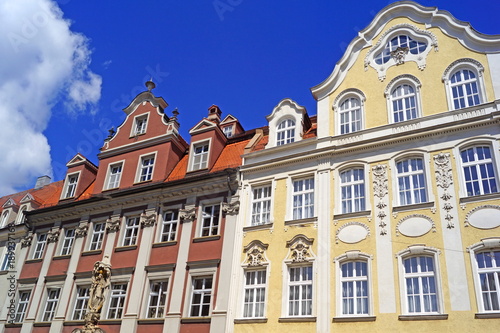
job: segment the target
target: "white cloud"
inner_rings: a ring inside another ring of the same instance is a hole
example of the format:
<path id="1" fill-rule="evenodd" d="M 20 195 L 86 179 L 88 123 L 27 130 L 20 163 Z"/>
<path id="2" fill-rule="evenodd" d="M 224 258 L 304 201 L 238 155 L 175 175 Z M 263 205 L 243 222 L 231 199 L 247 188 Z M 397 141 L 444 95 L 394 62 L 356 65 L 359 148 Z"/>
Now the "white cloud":
<path id="1" fill-rule="evenodd" d="M 4 125 L 0 135 L 0 195 L 12 193 L 18 187 L 33 183 L 35 177 L 51 173 L 50 148 L 47 139 L 43 134 L 51 115 L 51 108 L 59 101 L 72 116 L 90 112 L 95 114 L 101 94 L 101 77 L 89 70 L 90 53 L 87 37 L 70 30 L 70 22 L 63 18 L 63 14 L 56 2 L 49 0 L 1 0 L 0 5 L 0 48 L 1 52 L 0 71 L 0 123 Z"/>

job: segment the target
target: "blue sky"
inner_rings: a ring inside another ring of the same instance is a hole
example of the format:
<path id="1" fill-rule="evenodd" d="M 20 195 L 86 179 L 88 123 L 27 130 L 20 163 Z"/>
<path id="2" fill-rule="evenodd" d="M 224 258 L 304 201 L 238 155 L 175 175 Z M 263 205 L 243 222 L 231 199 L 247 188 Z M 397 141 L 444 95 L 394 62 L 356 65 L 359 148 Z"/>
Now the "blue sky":
<path id="1" fill-rule="evenodd" d="M 98 165 L 97 155 L 109 128 L 119 126 L 125 117 L 122 111 L 137 94 L 145 89 L 144 82 L 152 77 L 157 86 L 153 92 L 169 103 L 166 114 L 178 107 L 182 135 L 188 139 L 187 131 L 207 114 L 207 108 L 213 104 L 219 105 L 224 115 L 235 115 L 246 129 L 267 125 L 265 117 L 281 99 L 288 97 L 305 106 L 311 116 L 316 114 L 316 104 L 309 89 L 324 80 L 330 73 L 347 45 L 389 1 L 275 0 L 128 1 L 92 0 L 0 0 L 0 51 L 3 59 L 0 65 L 0 118 L 10 129 L 0 134 L 0 152 L 5 159 L 0 167 L 0 195 L 33 187 L 37 176 L 48 174 L 56 181 L 64 178 L 66 162 L 78 151 Z M 446 10 L 460 20 L 467 21 L 479 32 L 487 34 L 500 34 L 500 29 L 496 23 L 500 7 L 500 1 L 478 0 L 473 2 L 435 0 L 419 2 L 424 5 Z"/>

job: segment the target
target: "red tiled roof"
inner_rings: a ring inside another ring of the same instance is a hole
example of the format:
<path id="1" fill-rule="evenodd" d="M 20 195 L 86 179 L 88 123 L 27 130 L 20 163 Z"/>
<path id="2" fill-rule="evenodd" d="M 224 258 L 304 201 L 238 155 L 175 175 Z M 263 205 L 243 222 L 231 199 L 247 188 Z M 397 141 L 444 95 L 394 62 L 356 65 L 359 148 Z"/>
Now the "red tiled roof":
<path id="1" fill-rule="evenodd" d="M 4 209 L 1 206 L 9 199 L 13 199 L 16 204 L 19 205 L 24 196 L 29 192 L 37 202 L 43 207 L 53 206 L 58 203 L 59 199 L 62 189 L 63 185 L 63 181 L 59 181 L 57 182 L 51 183 L 39 189 L 31 189 L 5 196 L 0 199 L 0 211 Z"/>

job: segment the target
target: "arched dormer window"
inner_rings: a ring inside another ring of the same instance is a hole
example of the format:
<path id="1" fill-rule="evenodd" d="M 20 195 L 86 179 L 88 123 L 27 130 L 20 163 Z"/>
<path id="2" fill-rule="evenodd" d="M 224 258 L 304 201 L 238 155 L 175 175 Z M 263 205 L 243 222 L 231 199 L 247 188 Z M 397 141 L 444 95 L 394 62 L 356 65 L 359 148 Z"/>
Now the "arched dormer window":
<path id="1" fill-rule="evenodd" d="M 486 100 L 485 90 L 482 75 L 484 68 L 479 62 L 473 59 L 465 59 L 460 59 L 450 64 L 443 74 L 443 78 L 446 88 L 449 109 L 454 110 L 473 106 L 484 103 Z"/>
<path id="2" fill-rule="evenodd" d="M 282 121 L 281 121 L 278 126 L 276 132 L 276 145 L 278 146 L 294 142 L 295 140 L 295 121 L 292 119 L 286 119 Z"/>
<path id="3" fill-rule="evenodd" d="M 335 99 L 333 108 L 336 114 L 336 123 L 338 123 L 337 130 L 340 135 L 356 132 L 363 129 L 364 107 L 364 103 L 366 99 L 365 95 L 359 89 L 348 89 L 343 92 Z"/>
<path id="4" fill-rule="evenodd" d="M 25 218 L 25 214 L 24 213 L 29 209 L 27 209 L 28 207 L 26 205 L 21 207 L 18 213 L 16 224 L 21 224 L 23 223 Z"/>
<path id="5" fill-rule="evenodd" d="M 0 222 L 0 228 L 2 228 L 6 226 L 7 224 L 8 219 L 9 215 L 9 213 L 10 212 L 6 211 L 4 212 L 3 212 Z"/>
<path id="6" fill-rule="evenodd" d="M 420 90 L 421 85 L 419 80 L 415 77 L 411 75 L 402 75 L 393 79 L 388 85 L 385 92 L 389 114 L 390 122 L 395 123 L 406 121 L 417 118 L 421 116 Z"/>
<path id="7" fill-rule="evenodd" d="M 386 76 L 387 69 L 396 65 L 401 65 L 407 62 L 415 62 L 420 70 L 424 70 L 426 66 L 426 59 L 433 46 L 436 52 L 438 49 L 437 39 L 435 35 L 429 31 L 420 29 L 408 23 L 402 23 L 392 27 L 382 34 L 377 43 L 370 49 L 365 58 L 365 70 L 369 66 L 373 67 L 378 73 L 379 80 L 383 81 Z"/>

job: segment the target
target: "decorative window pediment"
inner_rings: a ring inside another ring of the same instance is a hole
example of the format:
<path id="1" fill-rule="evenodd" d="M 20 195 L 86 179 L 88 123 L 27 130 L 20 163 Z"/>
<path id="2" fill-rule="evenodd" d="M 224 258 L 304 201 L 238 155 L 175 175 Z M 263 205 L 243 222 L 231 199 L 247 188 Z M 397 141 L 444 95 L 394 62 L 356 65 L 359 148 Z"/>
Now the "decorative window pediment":
<path id="1" fill-rule="evenodd" d="M 287 257 L 285 261 L 293 263 L 300 263 L 309 262 L 314 260 L 315 256 L 312 250 L 312 245 L 315 240 L 304 235 L 297 235 L 287 242 L 287 246 L 289 250 Z"/>
<path id="2" fill-rule="evenodd" d="M 12 198 L 10 198 L 1 206 L 4 208 L 12 207 L 16 207 L 17 206 L 15 202 Z"/>
<path id="3" fill-rule="evenodd" d="M 265 148 L 269 148 L 295 142 L 300 141 L 304 132 L 310 127 L 310 122 L 305 107 L 299 105 L 292 100 L 287 98 L 281 101 L 273 110 L 271 114 L 266 117 L 269 122 L 269 141 Z"/>
<path id="4" fill-rule="evenodd" d="M 268 244 L 265 244 L 258 240 L 254 240 L 244 247 L 244 251 L 246 255 L 245 259 L 242 266 L 253 267 L 257 267 L 261 266 L 268 265 L 269 262 L 266 255 L 266 251 L 268 247 Z"/>
<path id="5" fill-rule="evenodd" d="M 385 80 L 387 68 L 396 65 L 401 65 L 408 61 L 412 61 L 416 62 L 419 69 L 422 70 L 426 67 L 426 58 L 433 46 L 435 51 L 438 51 L 438 45 L 436 36 L 428 31 L 420 29 L 410 24 L 404 23 L 393 26 L 382 35 L 377 42 L 368 53 L 364 62 L 366 71 L 369 65 L 376 70 L 381 81 Z"/>

